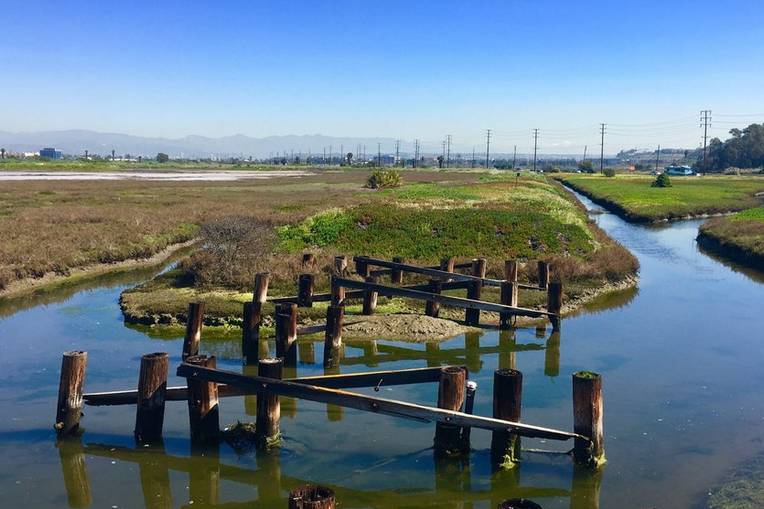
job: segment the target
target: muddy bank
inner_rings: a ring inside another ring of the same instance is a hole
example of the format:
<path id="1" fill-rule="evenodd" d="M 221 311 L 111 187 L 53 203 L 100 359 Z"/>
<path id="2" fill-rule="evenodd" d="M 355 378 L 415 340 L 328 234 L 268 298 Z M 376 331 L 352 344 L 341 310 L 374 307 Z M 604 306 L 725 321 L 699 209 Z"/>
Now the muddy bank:
<path id="1" fill-rule="evenodd" d="M 0 292 L 0 302 L 28 296 L 36 293 L 52 291 L 67 286 L 77 284 L 103 276 L 129 272 L 133 270 L 156 267 L 168 262 L 173 257 L 191 250 L 193 245 L 198 241 L 194 239 L 186 242 L 172 245 L 148 258 L 127 260 L 109 264 L 95 264 L 72 269 L 66 275 L 50 272 L 39 278 L 28 278 L 12 282 Z"/>
<path id="2" fill-rule="evenodd" d="M 745 249 L 740 246 L 733 243 L 717 237 L 701 229 L 696 239 L 697 242 L 700 247 L 720 256 L 761 271 L 764 267 L 764 256 Z"/>

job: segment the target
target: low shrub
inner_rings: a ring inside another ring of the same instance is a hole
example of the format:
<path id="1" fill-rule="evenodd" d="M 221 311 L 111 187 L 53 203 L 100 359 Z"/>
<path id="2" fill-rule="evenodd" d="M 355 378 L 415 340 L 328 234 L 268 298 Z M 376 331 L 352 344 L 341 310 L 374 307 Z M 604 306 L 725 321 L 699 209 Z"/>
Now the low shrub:
<path id="1" fill-rule="evenodd" d="M 367 181 L 367 187 L 372 189 L 391 188 L 400 187 L 402 182 L 401 176 L 399 170 L 375 170 Z"/>
<path id="2" fill-rule="evenodd" d="M 664 173 L 660 173 L 652 183 L 650 187 L 666 188 L 672 186 L 669 176 Z"/>
<path id="3" fill-rule="evenodd" d="M 603 170 L 603 174 L 607 177 L 615 177 L 616 173 L 615 169 L 613 168 L 606 168 Z"/>

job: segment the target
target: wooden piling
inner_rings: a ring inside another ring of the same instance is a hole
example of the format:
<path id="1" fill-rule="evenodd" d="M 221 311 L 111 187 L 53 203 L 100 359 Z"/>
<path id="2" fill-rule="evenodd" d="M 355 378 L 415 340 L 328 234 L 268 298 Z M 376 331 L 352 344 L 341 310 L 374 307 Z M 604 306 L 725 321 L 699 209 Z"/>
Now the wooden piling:
<path id="1" fill-rule="evenodd" d="M 573 398 L 574 432 L 590 439 L 590 440 L 575 438 L 574 449 L 574 458 L 577 464 L 596 468 L 605 462 L 604 449 L 603 420 L 602 377 L 596 373 L 585 371 L 573 373 Z"/>
<path id="2" fill-rule="evenodd" d="M 342 342 L 342 330 L 344 315 L 344 306 L 334 305 L 330 305 L 327 309 L 325 338 L 324 347 L 324 356 L 323 361 L 325 367 L 335 367 L 339 365 L 340 350 Z"/>
<path id="3" fill-rule="evenodd" d="M 332 276 L 330 281 L 331 305 L 343 305 L 345 298 L 345 288 L 338 284 L 335 276 Z"/>
<path id="4" fill-rule="evenodd" d="M 316 256 L 312 253 L 304 253 L 302 256 L 302 265 L 303 269 L 311 270 L 315 268 L 316 264 Z"/>
<path id="5" fill-rule="evenodd" d="M 296 365 L 297 357 L 297 352 L 294 344 L 297 338 L 297 305 L 293 303 L 282 303 L 277 305 L 276 309 L 275 318 L 276 356 L 283 358 L 285 366 L 292 366 Z"/>
<path id="6" fill-rule="evenodd" d="M 467 299 L 480 300 L 482 291 L 482 280 L 475 280 L 471 281 L 467 289 Z M 465 323 L 471 326 L 475 326 L 479 325 L 480 319 L 480 310 L 468 308 L 465 311 Z"/>
<path id="7" fill-rule="evenodd" d="M 280 435 L 280 405 L 279 396 L 270 394 L 258 394 L 257 399 L 256 436 L 256 440 L 258 447 L 270 447 L 278 442 Z M 283 371 L 283 361 L 279 358 L 272 358 L 268 359 L 261 359 L 258 364 L 258 375 L 264 377 L 276 379 L 282 379 Z"/>
<path id="8" fill-rule="evenodd" d="M 186 321 L 186 329 L 183 346 L 182 356 L 183 361 L 190 356 L 194 356 L 198 355 L 204 314 L 204 303 L 200 302 L 189 303 Z"/>
<path id="9" fill-rule="evenodd" d="M 463 367 L 449 366 L 442 369 L 439 384 L 437 407 L 455 411 L 460 411 L 465 400 L 467 373 Z M 448 454 L 462 451 L 463 447 L 460 438 L 460 427 L 449 424 L 437 422 L 436 426 L 434 444 L 436 454 L 444 453 Z"/>
<path id="10" fill-rule="evenodd" d="M 448 272 L 454 272 L 455 260 L 453 256 L 448 258 L 444 258 L 440 260 L 440 270 Z M 451 281 L 451 279 L 446 279 L 445 282 Z"/>
<path id="11" fill-rule="evenodd" d="M 504 268 L 504 280 L 511 282 L 518 282 L 518 264 L 516 260 L 506 260 Z"/>
<path id="12" fill-rule="evenodd" d="M 391 284 L 403 284 L 403 271 L 400 269 L 391 269 Z M 395 256 L 397 257 L 393 257 L 392 261 L 396 263 L 404 263 L 404 259 L 399 256 Z"/>
<path id="13" fill-rule="evenodd" d="M 308 273 L 304 274 L 300 274 L 298 281 L 298 301 L 297 303 L 299 307 L 312 307 L 313 301 L 314 285 L 315 275 Z"/>
<path id="14" fill-rule="evenodd" d="M 290 491 L 289 496 L 288 509 L 335 509 L 335 492 L 329 488 L 309 484 L 300 486 Z"/>
<path id="15" fill-rule="evenodd" d="M 219 415 L 218 392 L 217 384 L 196 379 L 192 376 L 187 378 L 188 390 L 188 402 L 191 442 L 197 444 L 216 442 L 219 435 Z M 188 357 L 185 362 L 190 365 L 216 369 L 216 363 L 215 356 L 197 355 Z"/>
<path id="16" fill-rule="evenodd" d="M 68 351 L 63 354 L 58 395 L 55 428 L 59 438 L 75 435 L 79 432 L 79 425 L 83 403 L 83 386 L 87 363 L 87 352 L 81 351 Z"/>
<path id="17" fill-rule="evenodd" d="M 141 359 L 138 386 L 138 393 L 135 428 L 134 433 L 136 440 L 142 443 L 149 443 L 161 441 L 162 435 L 165 407 L 165 400 L 169 363 L 169 355 L 165 352 L 158 352 L 143 355 Z"/>
<path id="18" fill-rule="evenodd" d="M 550 264 L 545 261 L 539 260 L 537 264 L 538 276 L 538 284 L 540 289 L 547 289 L 550 279 Z"/>
<path id="19" fill-rule="evenodd" d="M 522 372 L 512 369 L 499 369 L 494 372 L 493 403 L 493 417 L 495 418 L 517 422 L 521 420 Z M 509 469 L 515 467 L 520 457 L 520 436 L 507 430 L 493 431 L 491 445 L 491 461 L 494 468 Z"/>
<path id="20" fill-rule="evenodd" d="M 270 275 L 269 273 L 258 273 L 255 277 L 254 287 L 253 292 L 253 298 L 252 302 L 258 303 L 262 303 L 266 302 L 269 283 Z"/>
<path id="21" fill-rule="evenodd" d="M 369 276 L 369 268 L 368 264 L 365 260 L 361 259 L 355 259 L 356 271 L 357 275 L 361 276 L 361 277 L 365 278 Z"/>
<path id="22" fill-rule="evenodd" d="M 500 289 L 500 303 L 506 305 L 514 307 L 518 307 L 518 293 L 519 287 L 517 281 L 502 281 Z M 513 318 L 513 315 L 509 313 L 500 313 L 500 328 L 505 329 L 511 327 Z"/>
<path id="23" fill-rule="evenodd" d="M 378 292 L 368 289 L 364 291 L 362 313 L 365 315 L 372 315 L 376 307 L 378 298 Z M 378 276 L 368 276 L 364 279 L 369 283 L 378 283 Z"/>
<path id="24" fill-rule="evenodd" d="M 425 306 L 425 315 L 432 317 L 438 317 L 439 315 L 440 303 L 436 301 L 432 301 L 428 300 Z M 429 281 L 430 288 L 429 289 L 430 292 L 436 294 L 440 294 L 442 290 L 442 281 L 435 279 Z"/>
<path id="25" fill-rule="evenodd" d="M 335 256 L 334 261 L 333 274 L 343 278 L 346 274 L 348 265 L 348 261 L 347 256 L 342 255 L 340 256 Z"/>
<path id="26" fill-rule="evenodd" d="M 472 268 L 471 266 L 472 275 L 476 277 L 485 278 L 487 269 L 487 260 L 484 258 L 477 258 L 472 260 Z"/>
<path id="27" fill-rule="evenodd" d="M 560 315 L 562 307 L 563 291 L 562 283 L 559 281 L 553 281 L 548 284 L 547 293 L 547 311 L 554 313 L 558 316 L 550 317 L 553 328 L 553 330 L 559 330 L 560 326 Z"/>
<path id="28" fill-rule="evenodd" d="M 245 302 L 243 306 L 242 341 L 242 359 L 244 365 L 256 364 L 259 357 L 259 332 L 261 320 L 261 307 L 260 303 L 250 302 Z"/>

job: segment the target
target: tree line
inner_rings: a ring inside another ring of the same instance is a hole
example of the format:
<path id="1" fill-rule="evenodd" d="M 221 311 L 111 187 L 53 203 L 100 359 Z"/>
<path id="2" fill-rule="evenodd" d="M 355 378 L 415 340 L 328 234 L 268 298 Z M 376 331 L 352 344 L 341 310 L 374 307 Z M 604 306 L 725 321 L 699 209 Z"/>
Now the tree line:
<path id="1" fill-rule="evenodd" d="M 729 131 L 731 137 L 723 142 L 718 138 L 711 139 L 708 146 L 707 159 L 707 171 L 722 171 L 730 167 L 745 168 L 764 168 L 764 123 L 760 124 L 754 123 L 741 130 L 736 128 Z M 702 153 L 701 149 L 698 167 L 703 169 Z"/>

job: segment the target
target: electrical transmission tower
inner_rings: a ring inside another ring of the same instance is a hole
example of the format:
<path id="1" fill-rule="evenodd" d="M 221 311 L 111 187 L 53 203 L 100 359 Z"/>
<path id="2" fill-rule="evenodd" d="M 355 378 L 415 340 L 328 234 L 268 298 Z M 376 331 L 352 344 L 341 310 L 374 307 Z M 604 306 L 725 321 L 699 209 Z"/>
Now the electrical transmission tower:
<path id="1" fill-rule="evenodd" d="M 471 168 L 475 168 L 475 148 L 473 146 L 472 152 Z"/>
<path id="2" fill-rule="evenodd" d="M 604 173 L 604 138 L 606 130 L 606 126 L 605 122 L 600 124 L 601 138 L 601 150 L 600 165 L 600 169 L 601 173 Z"/>
<path id="3" fill-rule="evenodd" d="M 452 139 L 452 135 L 448 134 L 446 138 L 447 147 L 446 160 L 446 167 L 449 168 L 450 166 L 450 152 Z"/>
<path id="4" fill-rule="evenodd" d="M 533 131 L 534 145 L 533 166 L 533 170 L 535 173 L 536 169 L 537 153 L 539 128 L 534 128 Z"/>
<path id="5" fill-rule="evenodd" d="M 399 162 L 399 154 L 400 140 L 396 140 L 395 147 L 395 158 L 394 165 L 397 165 Z"/>
<path id="6" fill-rule="evenodd" d="M 415 139 L 415 145 L 414 156 L 413 167 L 416 168 L 418 163 L 420 146 L 420 142 L 419 139 Z"/>
<path id="7" fill-rule="evenodd" d="M 515 145 L 514 144 L 512 169 L 515 169 L 516 167 L 516 161 L 517 149 L 517 145 Z"/>
<path id="8" fill-rule="evenodd" d="M 487 129 L 486 132 L 486 160 L 485 165 L 486 169 L 489 168 L 490 145 L 491 133 L 491 129 Z"/>
<path id="9" fill-rule="evenodd" d="M 700 115 L 700 126 L 704 128 L 703 139 L 703 171 L 707 173 L 707 148 L 708 128 L 710 124 L 711 118 L 711 110 L 701 110 Z"/>

